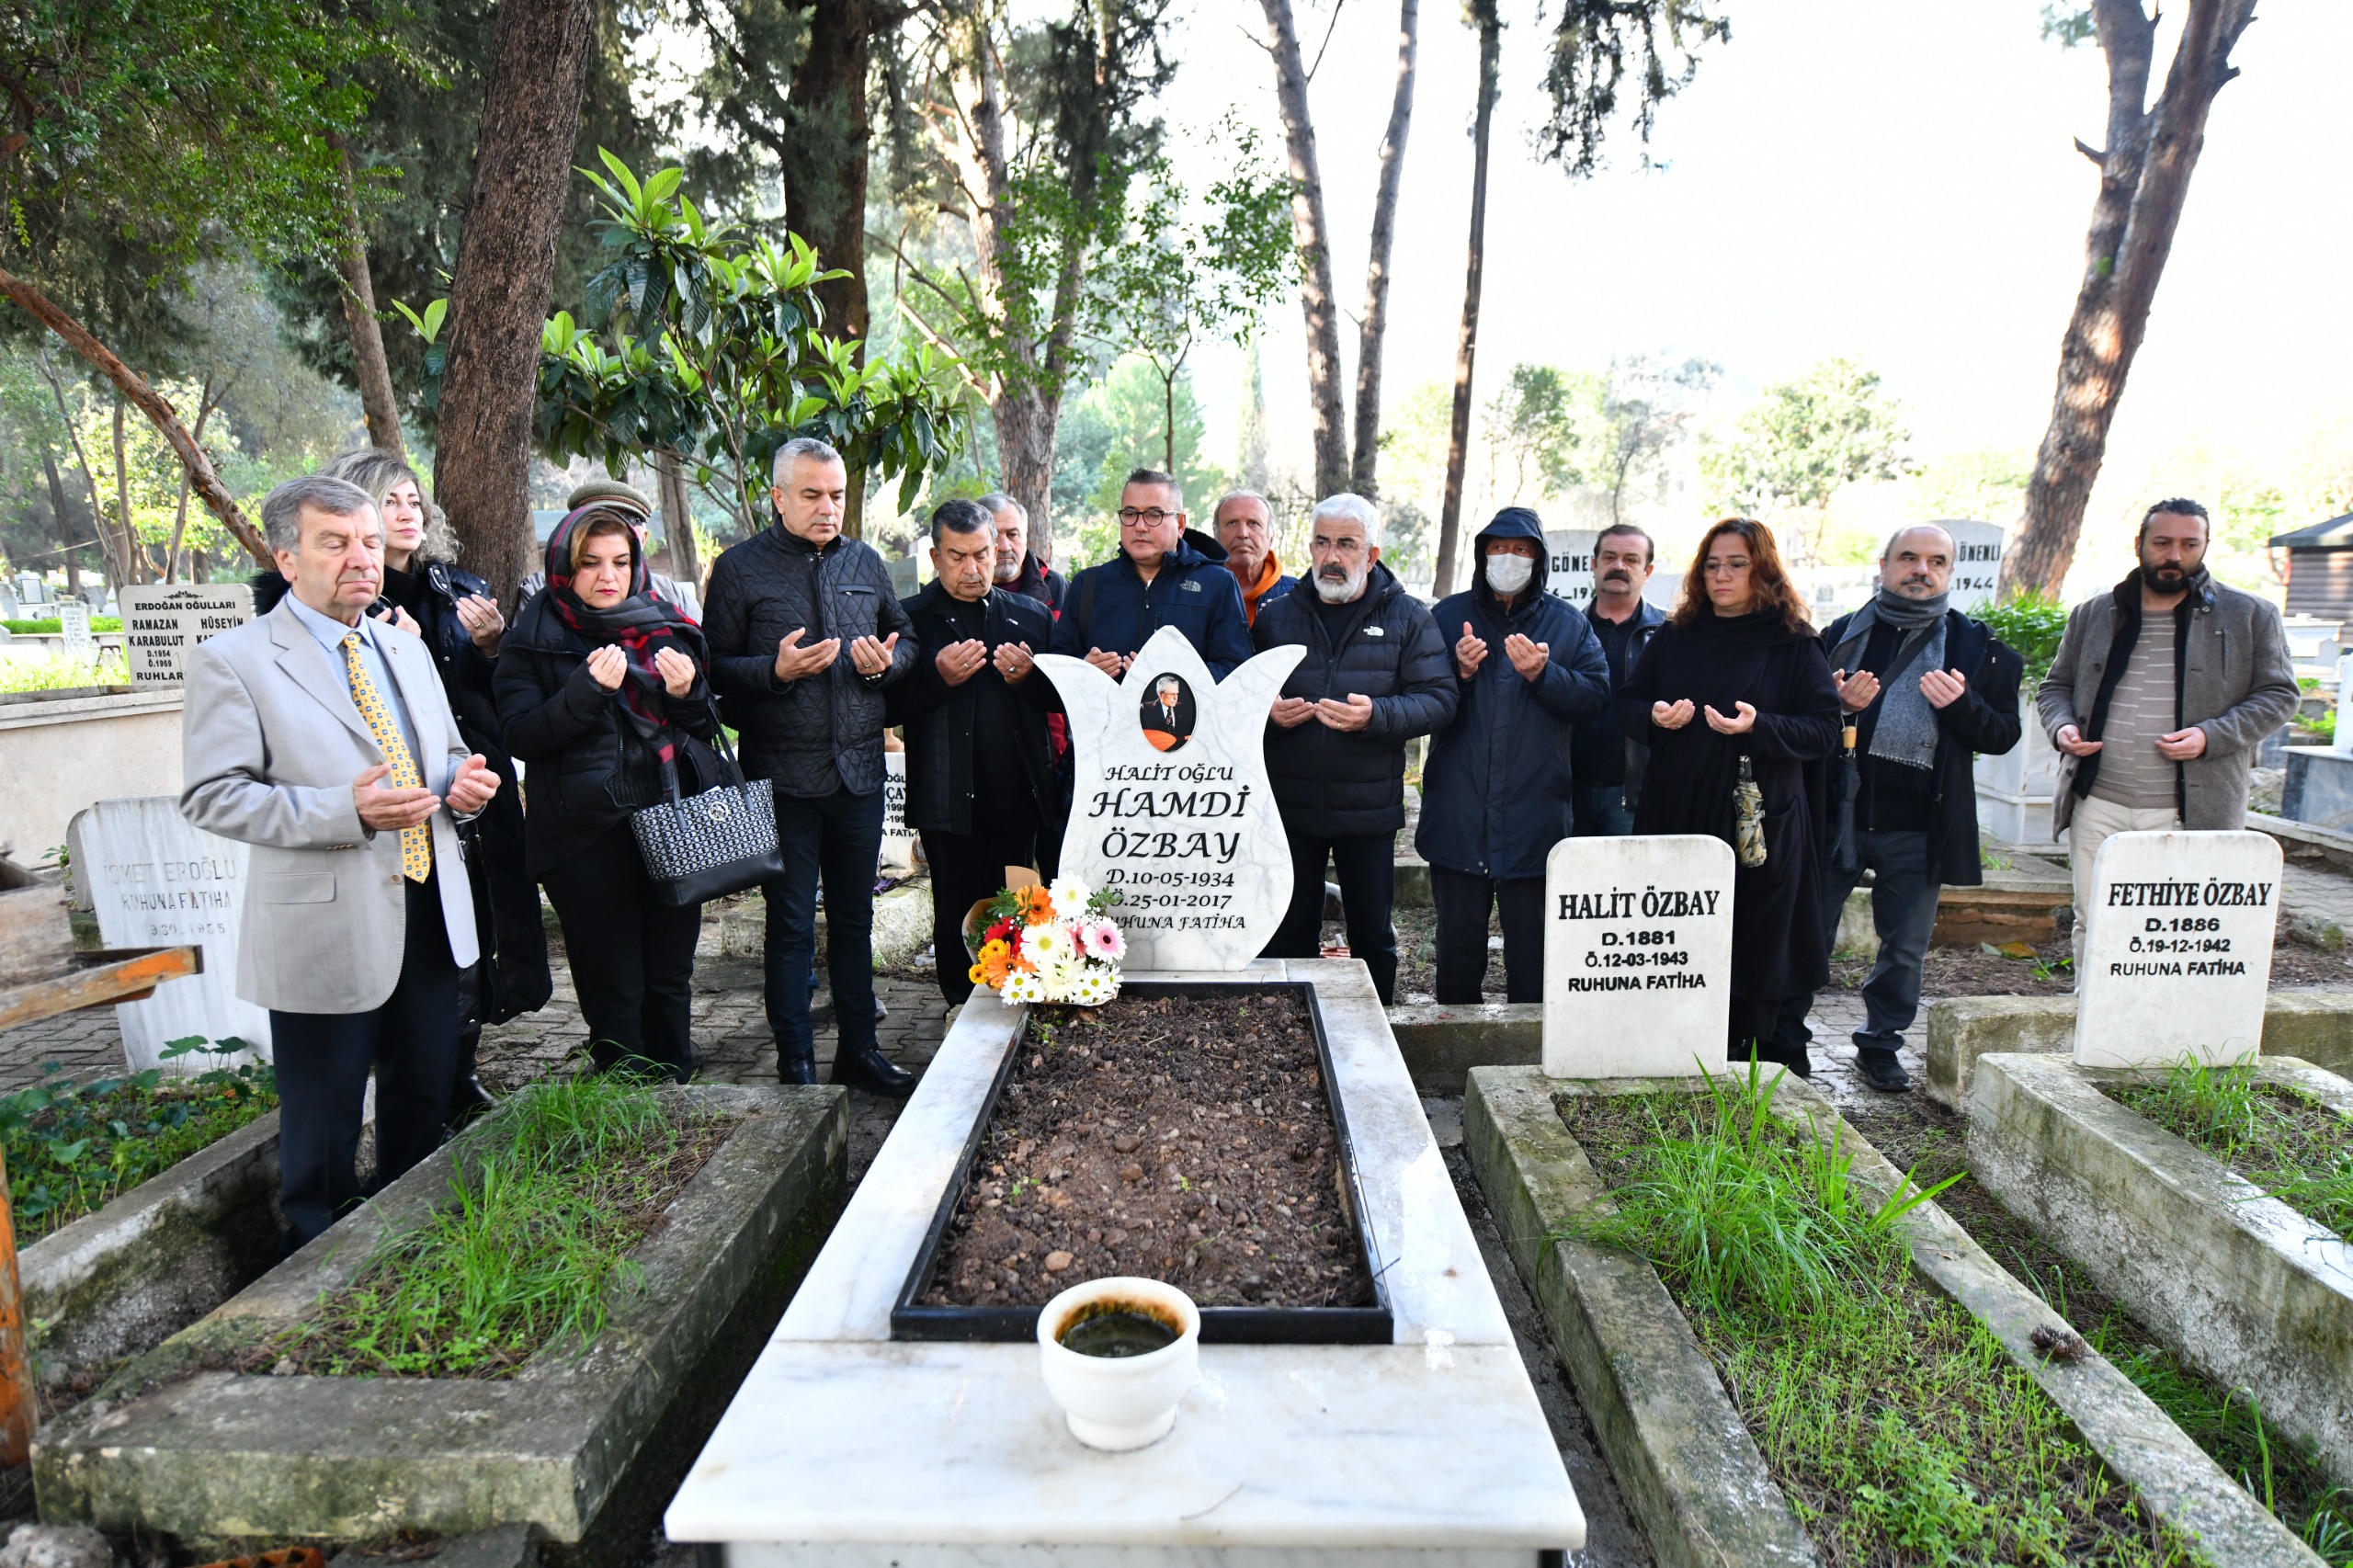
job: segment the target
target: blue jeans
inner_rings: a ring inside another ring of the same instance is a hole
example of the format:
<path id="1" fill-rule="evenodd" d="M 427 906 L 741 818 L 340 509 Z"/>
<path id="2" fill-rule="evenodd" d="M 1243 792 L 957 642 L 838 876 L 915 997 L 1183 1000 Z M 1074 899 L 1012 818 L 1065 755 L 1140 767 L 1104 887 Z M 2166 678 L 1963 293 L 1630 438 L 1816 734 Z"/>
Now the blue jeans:
<path id="1" fill-rule="evenodd" d="M 1926 956 L 1935 925 L 1940 885 L 1929 876 L 1926 832 L 1859 832 L 1860 867 L 1849 873 L 1824 869 L 1823 918 L 1833 944 L 1844 904 L 1867 868 L 1873 873 L 1872 915 L 1880 943 L 1879 954 L 1862 989 L 1867 1023 L 1851 1037 L 1859 1047 L 1895 1050 L 1917 1014 Z M 1804 1022 L 1814 994 L 1804 994 L 1783 1002 L 1777 1035 L 1784 1043 L 1803 1046 L 1812 1037 Z"/>
<path id="2" fill-rule="evenodd" d="M 1574 836 L 1630 836 L 1633 830 L 1633 812 L 1625 804 L 1622 783 L 1599 784 L 1573 783 Z"/>
<path id="3" fill-rule="evenodd" d="M 827 971 L 835 1006 L 837 1060 L 876 1047 L 871 948 L 872 903 L 884 810 L 882 790 L 858 795 L 839 789 L 828 796 L 807 800 L 777 792 L 774 803 L 784 875 L 762 885 L 767 915 L 764 949 L 766 1009 L 780 1059 L 805 1058 L 814 1050 L 810 1016 L 816 891 L 822 875 L 828 930 Z"/>

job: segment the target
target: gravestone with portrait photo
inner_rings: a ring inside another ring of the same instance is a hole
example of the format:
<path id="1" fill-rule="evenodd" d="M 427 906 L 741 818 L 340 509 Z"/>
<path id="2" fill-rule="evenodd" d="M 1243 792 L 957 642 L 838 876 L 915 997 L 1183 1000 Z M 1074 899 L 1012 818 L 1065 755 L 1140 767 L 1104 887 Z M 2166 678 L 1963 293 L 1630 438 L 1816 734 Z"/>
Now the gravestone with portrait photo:
<path id="1" fill-rule="evenodd" d="M 1182 632 L 1164 626 L 1148 640 L 1118 680 L 1081 659 L 1046 653 L 1037 661 L 1063 699 L 1074 749 L 1074 791 L 1060 861 L 1060 872 L 1120 895 L 1111 911 L 1127 939 L 1126 971 L 1239 970 L 1252 960 L 1273 935 L 1290 903 L 1292 878 L 1289 845 L 1268 780 L 1262 746 L 1271 704 L 1306 650 L 1293 645 L 1261 652 L 1219 683 Z"/>
<path id="2" fill-rule="evenodd" d="M 1733 851 L 1713 836 L 1677 835 L 1634 837 L 1575 837 L 1556 843 L 1546 861 L 1542 1063 L 1546 1076 L 1575 1079 L 1684 1077 L 1719 1069 L 1724 1061 L 1730 999 Z"/>
<path id="3" fill-rule="evenodd" d="M 2119 833 L 2102 843 L 2095 863 L 2093 902 L 2081 958 L 2074 1061 L 2093 1067 L 2165 1066 L 2189 1057 L 2210 1064 L 2252 1057 L 2259 1048 L 2279 910 L 2283 857 L 2279 841 L 2260 832 L 2164 831 Z"/>

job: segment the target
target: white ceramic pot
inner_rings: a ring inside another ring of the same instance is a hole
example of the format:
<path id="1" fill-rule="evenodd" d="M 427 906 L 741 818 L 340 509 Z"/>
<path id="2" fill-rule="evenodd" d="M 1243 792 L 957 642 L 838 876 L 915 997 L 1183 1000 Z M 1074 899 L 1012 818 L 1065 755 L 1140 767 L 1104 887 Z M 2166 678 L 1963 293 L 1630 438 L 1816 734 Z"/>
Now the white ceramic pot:
<path id="1" fill-rule="evenodd" d="M 1038 1336 L 1043 1378 L 1050 1393 L 1063 1410 L 1070 1432 L 1087 1447 L 1112 1451 L 1136 1450 L 1157 1441 L 1172 1429 L 1178 1405 L 1196 1374 L 1200 1319 L 1197 1306 L 1179 1290 L 1157 1280 L 1114 1276 L 1074 1286 L 1053 1298 L 1039 1313 Z M 1063 1329 L 1088 1305 L 1108 1299 L 1134 1301 L 1184 1325 L 1176 1341 L 1135 1358 L 1106 1358 L 1077 1353 L 1059 1343 Z"/>

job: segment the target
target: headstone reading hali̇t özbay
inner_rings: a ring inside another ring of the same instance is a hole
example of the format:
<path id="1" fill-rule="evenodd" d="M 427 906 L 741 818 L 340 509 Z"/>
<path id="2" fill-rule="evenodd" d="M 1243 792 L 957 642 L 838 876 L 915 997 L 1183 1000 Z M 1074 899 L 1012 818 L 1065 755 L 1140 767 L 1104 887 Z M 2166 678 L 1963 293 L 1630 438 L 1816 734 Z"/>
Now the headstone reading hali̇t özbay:
<path id="1" fill-rule="evenodd" d="M 1693 1076 L 1717 1068 L 1723 1059 L 1728 1021 L 1734 856 L 1729 845 L 1707 835 L 1565 838 L 1552 849 L 1546 863 L 1542 1067 L 1550 1077 L 1586 1079 Z"/>
<path id="2" fill-rule="evenodd" d="M 199 1054 L 161 1062 L 161 1050 L 174 1040 L 198 1035 L 210 1040 L 241 1038 L 268 1060 L 272 1040 L 267 1011 L 235 995 L 241 902 L 246 880 L 247 846 L 204 832 L 188 824 L 172 796 L 101 800 L 75 815 L 69 830 L 74 875 L 92 903 L 105 947 L 118 949 L 199 944 L 203 950 L 203 972 L 163 983 L 149 998 L 116 1005 L 128 1067 L 134 1072 L 158 1066 L 170 1073 L 198 1074 L 221 1063 Z"/>
<path id="3" fill-rule="evenodd" d="M 2096 859 L 2094 895 L 2079 976 L 2074 1062 L 2092 1067 L 2165 1066 L 2190 1057 L 2210 1064 L 2254 1057 L 2259 1049 L 2279 908 L 2283 852 L 2276 839 L 2258 832 L 2164 831 L 2120 833 L 2103 843 Z"/>
<path id="4" fill-rule="evenodd" d="M 1306 650 L 1293 646 L 1263 651 L 1218 682 L 1181 631 L 1165 626 L 1148 640 L 1118 681 L 1076 657 L 1040 655 L 1038 667 L 1053 682 L 1067 712 L 1074 755 L 1074 788 L 1059 872 L 1120 895 L 1110 913 L 1126 937 L 1126 971 L 1236 971 L 1249 963 L 1270 939 L 1290 902 L 1292 877 L 1288 841 L 1270 787 L 1263 754 L 1265 729 L 1273 700 Z"/>

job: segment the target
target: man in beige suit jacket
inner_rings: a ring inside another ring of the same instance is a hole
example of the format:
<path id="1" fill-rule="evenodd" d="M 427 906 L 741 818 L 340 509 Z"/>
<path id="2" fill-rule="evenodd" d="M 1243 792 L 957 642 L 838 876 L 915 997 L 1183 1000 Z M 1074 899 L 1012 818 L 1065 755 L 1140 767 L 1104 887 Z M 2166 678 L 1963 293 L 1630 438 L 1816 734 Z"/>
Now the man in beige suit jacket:
<path id="1" fill-rule="evenodd" d="M 377 1079 L 377 1186 L 387 1184 L 431 1153 L 438 1142 L 459 1051 L 458 971 L 478 957 L 472 901 L 454 820 L 481 811 L 499 780 L 460 741 L 429 652 L 418 638 L 366 617 L 382 583 L 381 522 L 368 494 L 343 481 L 313 475 L 277 486 L 261 506 L 267 539 L 290 590 L 272 612 L 198 647 L 185 677 L 183 814 L 198 827 L 252 846 L 241 928 L 237 994 L 270 1009 L 280 1108 L 281 1206 L 289 1223 L 288 1252 L 311 1241 L 361 1196 L 354 1164 L 369 1071 Z"/>

